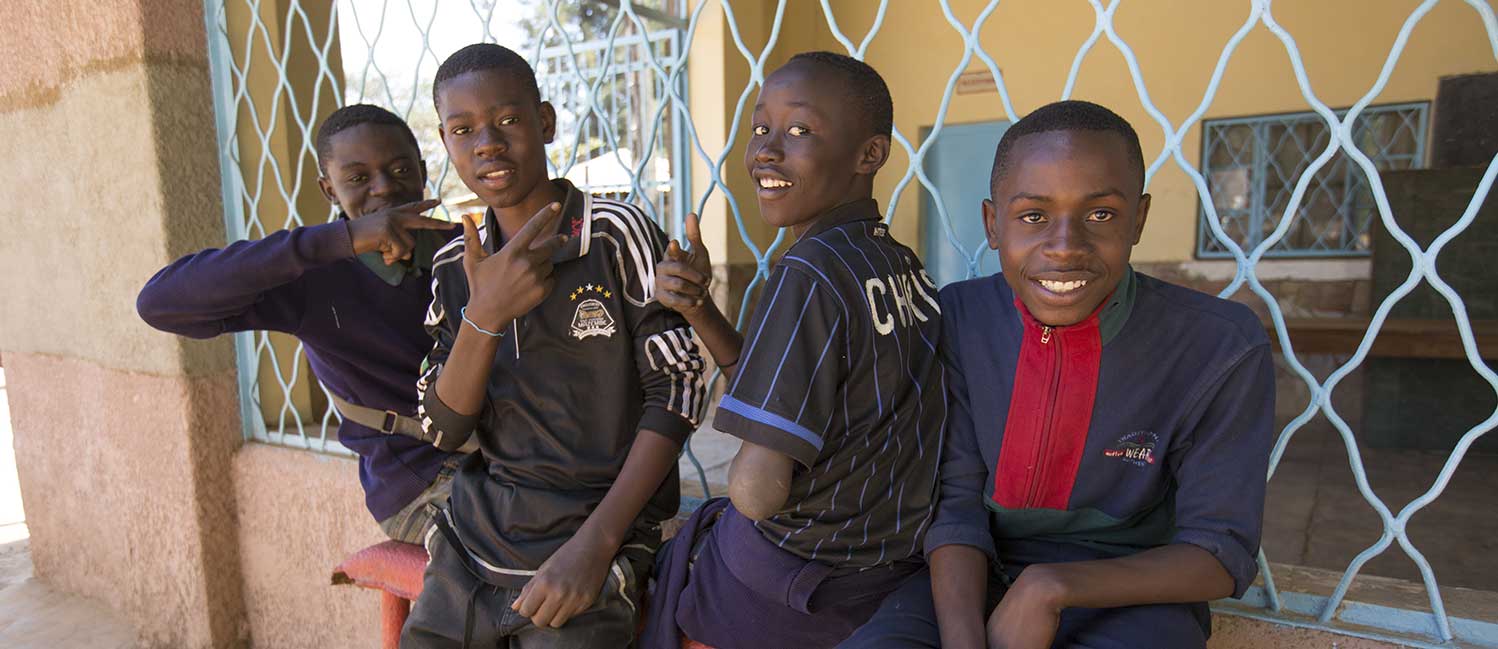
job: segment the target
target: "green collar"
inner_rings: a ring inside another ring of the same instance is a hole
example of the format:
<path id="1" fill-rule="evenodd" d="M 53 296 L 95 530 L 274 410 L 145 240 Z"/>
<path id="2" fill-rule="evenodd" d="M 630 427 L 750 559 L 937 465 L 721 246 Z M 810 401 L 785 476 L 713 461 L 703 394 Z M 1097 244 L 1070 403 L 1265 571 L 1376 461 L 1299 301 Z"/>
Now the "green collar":
<path id="1" fill-rule="evenodd" d="M 415 246 L 410 260 L 399 260 L 393 264 L 385 264 L 382 254 L 376 250 L 357 255 L 358 260 L 367 268 L 391 287 L 399 286 L 409 275 L 420 277 L 431 270 L 433 256 L 439 248 L 448 242 L 450 232 L 435 230 L 418 230 L 412 233 L 415 240 Z M 346 215 L 340 214 L 340 218 L 347 218 Z"/>
<path id="2" fill-rule="evenodd" d="M 1138 282 L 1134 270 L 1129 265 L 1124 276 L 1104 307 L 1099 313 L 1099 328 L 1102 345 L 1106 345 L 1122 330 L 1130 315 L 1136 299 Z"/>

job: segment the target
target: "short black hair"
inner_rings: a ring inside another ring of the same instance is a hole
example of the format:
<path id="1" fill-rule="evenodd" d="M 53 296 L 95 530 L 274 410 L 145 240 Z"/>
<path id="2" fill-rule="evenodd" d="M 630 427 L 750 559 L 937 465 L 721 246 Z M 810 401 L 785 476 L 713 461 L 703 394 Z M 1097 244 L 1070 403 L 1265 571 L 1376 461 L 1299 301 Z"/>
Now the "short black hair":
<path id="1" fill-rule="evenodd" d="M 404 120 L 390 111 L 378 106 L 367 104 L 353 104 L 336 110 L 323 121 L 315 135 L 315 147 L 320 171 L 326 175 L 326 162 L 331 153 L 331 140 L 337 133 L 362 124 L 376 124 L 397 127 L 420 156 L 420 146 L 412 130 Z"/>
<path id="2" fill-rule="evenodd" d="M 892 98 L 885 80 L 876 70 L 864 62 L 849 56 L 827 51 L 810 51 L 797 54 L 788 61 L 787 65 L 800 61 L 828 67 L 844 77 L 856 106 L 867 121 L 873 135 L 892 136 L 893 122 Z"/>
<path id="3" fill-rule="evenodd" d="M 996 187 L 1009 166 L 1009 154 L 1016 142 L 1026 135 L 1058 131 L 1103 131 L 1116 133 L 1124 139 L 1125 152 L 1136 169 L 1141 188 L 1144 182 L 1144 167 L 1142 150 L 1137 133 L 1128 121 L 1104 106 L 1082 100 L 1069 100 L 1048 104 L 1035 110 L 1016 122 L 1005 131 L 996 148 L 990 180 L 990 188 Z"/>
<path id="4" fill-rule="evenodd" d="M 496 70 L 513 75 L 521 81 L 535 103 L 540 104 L 540 91 L 533 68 L 521 55 L 510 49 L 500 45 L 491 43 L 476 43 L 462 48 L 454 53 L 441 63 L 435 74 L 432 87 L 434 106 L 443 84 L 449 80 L 471 72 L 487 70 Z"/>

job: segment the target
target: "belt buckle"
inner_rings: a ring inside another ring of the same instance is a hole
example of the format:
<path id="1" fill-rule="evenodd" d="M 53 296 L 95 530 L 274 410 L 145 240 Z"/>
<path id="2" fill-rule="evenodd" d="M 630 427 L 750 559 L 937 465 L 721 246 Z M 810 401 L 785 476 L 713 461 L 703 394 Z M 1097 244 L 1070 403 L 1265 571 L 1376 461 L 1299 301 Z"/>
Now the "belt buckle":
<path id="1" fill-rule="evenodd" d="M 384 417 L 380 429 L 381 432 L 388 435 L 395 434 L 400 415 L 394 411 L 388 409 L 384 411 Z"/>

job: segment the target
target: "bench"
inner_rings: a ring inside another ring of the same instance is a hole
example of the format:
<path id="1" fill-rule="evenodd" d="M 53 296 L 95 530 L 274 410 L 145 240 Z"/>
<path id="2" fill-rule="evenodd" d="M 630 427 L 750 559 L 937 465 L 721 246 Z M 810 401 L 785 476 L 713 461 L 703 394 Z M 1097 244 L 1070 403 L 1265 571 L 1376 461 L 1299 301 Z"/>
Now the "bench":
<path id="1" fill-rule="evenodd" d="M 1467 360 L 1454 319 L 1430 319 L 1388 318 L 1384 322 L 1370 350 L 1371 357 Z M 1361 342 L 1370 324 L 1370 318 L 1286 318 L 1285 325 L 1295 351 L 1300 354 L 1333 354 L 1344 355 L 1353 353 Z M 1498 320 L 1472 320 L 1471 325 L 1481 358 L 1498 358 Z M 1279 344 L 1272 322 L 1265 322 L 1266 329 L 1277 351 Z"/>
<path id="2" fill-rule="evenodd" d="M 381 649 L 398 649 L 400 634 L 410 610 L 410 605 L 422 591 L 424 569 L 428 560 L 428 554 L 422 546 L 391 540 L 369 546 L 350 555 L 336 567 L 332 575 L 332 585 L 350 584 L 381 591 Z"/>
<path id="3" fill-rule="evenodd" d="M 365 548 L 350 555 L 333 570 L 332 585 L 352 585 L 381 591 L 381 649 L 398 649 L 401 631 L 409 614 L 411 602 L 419 596 L 423 585 L 423 575 L 429 556 L 422 546 L 394 541 L 385 541 Z M 664 537 L 668 538 L 681 528 L 681 519 L 674 519 L 663 524 Z M 680 649 L 713 649 L 706 645 L 683 637 Z"/>

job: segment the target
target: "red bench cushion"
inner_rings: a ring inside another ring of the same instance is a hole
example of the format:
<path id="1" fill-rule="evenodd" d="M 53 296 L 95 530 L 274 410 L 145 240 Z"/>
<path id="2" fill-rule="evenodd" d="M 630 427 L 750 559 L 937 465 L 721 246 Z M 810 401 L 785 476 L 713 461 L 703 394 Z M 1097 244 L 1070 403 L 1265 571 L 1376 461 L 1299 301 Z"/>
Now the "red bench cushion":
<path id="1" fill-rule="evenodd" d="M 333 585 L 352 583 L 362 587 L 383 590 L 409 600 L 415 600 L 422 590 L 423 574 L 428 561 L 428 555 L 423 546 L 393 541 L 387 541 L 367 547 L 351 555 L 336 567 L 332 577 Z"/>

